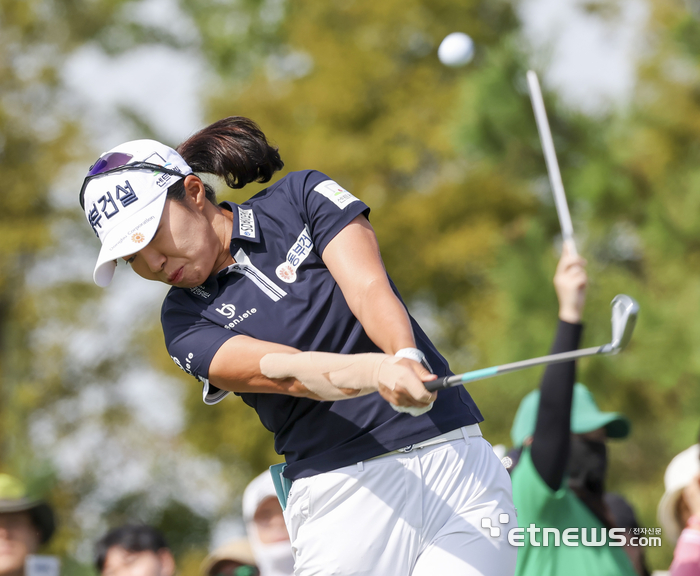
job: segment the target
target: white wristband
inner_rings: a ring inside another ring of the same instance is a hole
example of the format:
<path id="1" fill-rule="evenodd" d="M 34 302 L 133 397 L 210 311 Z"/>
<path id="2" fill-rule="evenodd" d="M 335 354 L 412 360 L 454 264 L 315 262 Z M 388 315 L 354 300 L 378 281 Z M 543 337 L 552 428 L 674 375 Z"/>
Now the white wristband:
<path id="1" fill-rule="evenodd" d="M 395 353 L 395 357 L 406 358 L 413 360 L 421 364 L 432 373 L 432 370 L 423 352 L 416 348 L 403 348 Z M 393 409 L 398 412 L 411 414 L 413 416 L 418 416 L 428 411 L 433 407 L 433 403 L 423 408 L 398 406 L 390 404 Z"/>
<path id="2" fill-rule="evenodd" d="M 414 348 L 403 348 L 396 352 L 394 356 L 397 357 L 410 359 L 422 364 L 424 367 L 432 373 L 432 370 L 428 362 L 424 353 L 420 349 Z"/>

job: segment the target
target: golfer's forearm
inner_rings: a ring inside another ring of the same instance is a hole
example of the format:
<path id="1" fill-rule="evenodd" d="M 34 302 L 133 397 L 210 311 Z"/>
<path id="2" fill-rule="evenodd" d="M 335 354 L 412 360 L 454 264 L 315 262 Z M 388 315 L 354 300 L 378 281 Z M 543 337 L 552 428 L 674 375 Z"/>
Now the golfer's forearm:
<path id="1" fill-rule="evenodd" d="M 225 342 L 216 353 L 210 364 L 207 376 L 211 384 L 223 390 L 238 393 L 274 393 L 320 400 L 322 399 L 292 375 L 276 378 L 271 378 L 262 373 L 260 367 L 261 358 L 269 354 L 297 354 L 299 350 L 291 347 L 259 340 L 242 335 L 238 335 Z"/>
<path id="2" fill-rule="evenodd" d="M 348 399 L 378 391 L 386 398 L 387 390 L 390 396 L 387 400 L 398 405 L 412 406 L 430 403 L 433 399 L 411 366 L 409 360 L 379 353 L 351 354 L 340 354 L 321 352 L 303 352 L 291 347 L 238 335 L 225 342 L 216 353 L 209 366 L 207 377 L 212 385 L 223 390 L 241 393 L 271 393 L 331 401 Z"/>
<path id="3" fill-rule="evenodd" d="M 292 354 L 284 353 L 273 353 L 265 355 L 260 361 L 260 373 L 272 380 L 282 380 L 292 378 L 321 399 L 335 401 L 378 392 L 388 401 L 399 406 L 413 406 L 420 407 L 430 404 L 434 399 L 434 395 L 427 391 L 422 382 L 404 359 L 379 353 L 352 354 L 346 355 L 321 352 L 300 352 Z"/>
<path id="4" fill-rule="evenodd" d="M 575 361 L 548 365 L 542 378 L 540 401 L 531 452 L 534 466 L 542 478 L 552 490 L 556 490 L 560 487 L 567 466 L 570 442 L 571 405 L 576 372 Z M 551 353 L 559 353 L 578 349 L 583 328 L 581 324 L 572 324 L 560 320 Z"/>
<path id="5" fill-rule="evenodd" d="M 292 378 L 296 380 L 321 399 L 335 401 L 368 394 L 378 390 L 382 365 L 385 361 L 394 359 L 386 355 L 377 353 L 344 355 L 320 352 L 300 352 L 295 354 L 275 353 L 265 355 L 260 361 L 260 370 L 263 375 L 273 380 Z"/>
<path id="6" fill-rule="evenodd" d="M 392 355 L 404 348 L 415 348 L 415 341 L 409 317 L 405 307 L 392 291 L 388 282 L 375 282 L 369 284 L 351 308 L 372 341 L 384 352 Z"/>

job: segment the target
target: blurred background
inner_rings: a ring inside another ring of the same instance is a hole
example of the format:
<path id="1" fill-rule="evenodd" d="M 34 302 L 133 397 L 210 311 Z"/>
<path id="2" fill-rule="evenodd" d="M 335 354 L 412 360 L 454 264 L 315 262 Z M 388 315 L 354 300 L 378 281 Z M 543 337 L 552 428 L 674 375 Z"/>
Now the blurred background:
<path id="1" fill-rule="evenodd" d="M 546 354 L 554 334 L 558 306 L 551 281 L 560 250 L 559 227 L 525 81 L 528 67 L 540 74 L 580 252 L 587 258 L 590 281 L 584 347 L 610 341 L 609 302 L 616 293 L 629 293 L 642 307 L 634 342 L 622 356 L 580 361 L 579 377 L 594 393 L 602 409 L 624 412 L 634 425 L 630 439 L 611 445 L 610 489 L 624 494 L 637 510 L 642 526 L 657 527 L 656 507 L 663 490 L 663 471 L 673 455 L 697 441 L 700 419 L 700 0 L 0 0 L 0 470 L 26 478 L 56 506 L 61 524 L 49 551 L 62 556 L 65 576 L 91 574 L 91 545 L 108 527 L 129 519 L 151 523 L 164 530 L 183 574 L 193 573 L 210 548 L 242 533 L 240 496 L 248 480 L 280 459 L 255 413 L 234 396 L 211 408 L 201 402 L 201 385 L 177 369 L 165 350 L 159 322 L 160 303 L 168 287 L 139 281 L 125 266 L 107 291 L 94 286 L 90 275 L 99 246 L 77 203 L 83 174 L 99 154 L 127 139 L 150 137 L 174 146 L 204 125 L 231 114 L 252 117 L 279 147 L 287 170 L 319 169 L 369 204 L 386 265 L 412 311 L 457 372 Z M 509 428 L 521 397 L 539 385 L 539 369 L 472 384 L 470 390 L 486 418 L 483 429 L 490 442 L 509 445 Z M 463 68 L 445 67 L 436 56 L 441 39 L 458 29 L 475 40 L 475 58 Z M 651 568 L 665 569 L 671 561 L 671 545 L 646 549 Z M 240 191 L 219 188 L 220 198 L 241 202 L 262 188 L 251 185 Z"/>

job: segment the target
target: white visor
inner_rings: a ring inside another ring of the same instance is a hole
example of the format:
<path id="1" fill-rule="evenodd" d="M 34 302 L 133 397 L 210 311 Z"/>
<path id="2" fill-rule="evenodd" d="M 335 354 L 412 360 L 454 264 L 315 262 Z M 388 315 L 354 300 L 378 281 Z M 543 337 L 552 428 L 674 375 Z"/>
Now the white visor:
<path id="1" fill-rule="evenodd" d="M 92 175 L 84 188 L 84 207 L 86 217 L 102 244 L 92 278 L 98 286 L 106 287 L 112 280 L 118 259 L 138 252 L 150 243 L 159 225 L 165 203 L 168 188 L 182 177 L 192 174 L 192 170 L 175 150 L 152 140 L 138 140 L 125 143 L 102 155 L 101 160 L 118 155 L 125 160 L 115 170 Z M 174 173 L 162 172 L 152 168 L 138 168 L 128 169 L 129 165 L 141 162 L 161 166 Z"/>

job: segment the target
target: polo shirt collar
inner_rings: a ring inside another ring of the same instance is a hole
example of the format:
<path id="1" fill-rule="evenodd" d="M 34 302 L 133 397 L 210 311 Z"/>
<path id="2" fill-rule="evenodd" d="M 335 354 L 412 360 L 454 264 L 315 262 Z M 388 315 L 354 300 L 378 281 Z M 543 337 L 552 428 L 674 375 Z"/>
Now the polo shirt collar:
<path id="1" fill-rule="evenodd" d="M 232 202 L 222 202 L 222 207 L 231 210 L 233 214 L 233 227 L 231 239 L 236 241 L 240 240 L 253 243 L 261 243 L 260 232 L 257 218 L 252 208 L 245 208 Z"/>
<path id="2" fill-rule="evenodd" d="M 234 241 L 243 241 L 253 243 L 261 243 L 260 231 L 257 218 L 254 213 L 252 208 L 245 208 L 232 202 L 225 201 L 220 204 L 224 208 L 233 212 L 233 227 L 231 239 L 233 244 Z M 219 291 L 218 279 L 229 273 L 231 269 L 227 268 L 210 277 L 201 285 L 187 290 L 194 296 L 201 300 L 208 302 L 212 301 L 217 295 Z M 241 252 L 239 248 L 239 254 L 235 261 L 239 262 Z M 232 243 L 231 250 L 233 252 L 234 247 Z"/>

